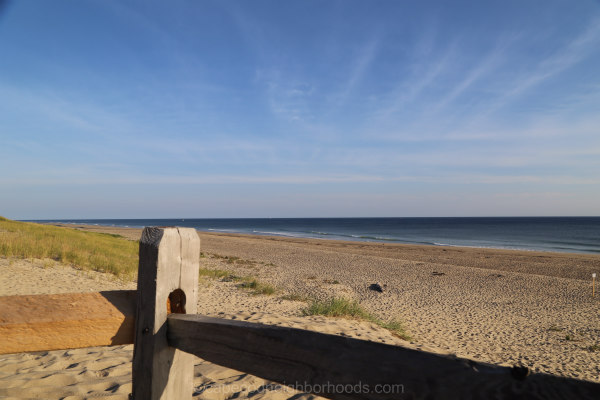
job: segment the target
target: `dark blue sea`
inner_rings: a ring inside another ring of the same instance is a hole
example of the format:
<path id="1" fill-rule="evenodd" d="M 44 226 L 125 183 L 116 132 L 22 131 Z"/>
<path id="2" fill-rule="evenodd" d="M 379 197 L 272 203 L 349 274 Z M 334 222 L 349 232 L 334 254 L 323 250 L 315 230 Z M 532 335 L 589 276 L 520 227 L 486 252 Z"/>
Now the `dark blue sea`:
<path id="1" fill-rule="evenodd" d="M 452 218 L 286 218 L 210 219 L 90 219 L 39 221 L 35 222 L 55 222 L 126 227 L 163 226 L 176 226 L 191 227 L 201 231 L 214 232 L 223 232 L 305 238 L 332 239 L 444 246 L 465 246 L 470 247 L 600 254 L 600 217 L 468 217 Z"/>

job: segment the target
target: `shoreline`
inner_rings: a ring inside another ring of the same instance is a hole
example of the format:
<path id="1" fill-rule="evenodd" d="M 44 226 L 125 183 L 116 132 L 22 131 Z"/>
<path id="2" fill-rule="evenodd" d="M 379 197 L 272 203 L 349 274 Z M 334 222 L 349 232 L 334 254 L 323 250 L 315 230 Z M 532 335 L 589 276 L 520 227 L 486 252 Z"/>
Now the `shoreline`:
<path id="1" fill-rule="evenodd" d="M 434 236 L 417 236 L 411 241 L 402 235 L 411 234 L 406 232 L 395 237 L 396 233 L 370 233 L 362 231 L 363 227 L 346 231 L 342 228 L 324 228 L 325 232 L 319 232 L 320 228 L 315 231 L 307 232 L 312 228 L 297 226 L 288 232 L 288 228 L 256 226 L 252 232 L 245 228 L 210 228 L 202 224 L 203 219 L 198 219 L 198 223 L 189 224 L 195 219 L 180 219 L 185 222 L 181 226 L 190 227 L 207 234 L 234 234 L 307 240 L 341 241 L 359 243 L 384 243 L 390 245 L 429 246 L 448 248 L 488 249 L 496 250 L 591 255 L 600 255 L 600 246 L 595 247 L 590 244 L 594 241 L 596 236 L 588 232 L 587 242 L 575 243 L 563 236 L 552 234 L 546 238 L 545 242 L 537 240 L 538 232 L 534 230 L 523 236 L 512 237 L 513 233 L 518 232 L 520 228 L 527 230 L 527 225 L 521 226 L 517 225 L 512 227 L 514 232 L 507 230 L 502 232 L 502 236 L 498 236 L 498 232 L 478 238 L 478 232 L 469 232 L 477 236 L 468 238 L 459 236 L 454 237 L 451 227 L 449 233 L 432 233 Z M 47 224 L 60 224 L 67 226 L 105 227 L 111 229 L 144 229 L 141 225 L 128 226 L 111 223 L 118 220 L 85 220 L 71 222 L 51 221 L 53 220 L 35 221 L 26 221 Z M 144 222 L 151 225 L 178 224 L 179 219 L 122 220 L 127 221 Z M 588 218 L 594 220 L 600 217 L 538 217 L 542 219 L 565 219 Z M 492 221 L 491 229 L 506 229 Z M 360 220 L 360 218 L 338 218 L 342 220 Z M 479 217 L 467 218 L 459 218 L 459 220 L 479 219 Z M 519 217 L 525 220 L 539 218 L 537 217 Z M 469 229 L 473 226 L 462 227 L 458 230 Z M 504 217 L 509 220 L 520 219 L 513 217 Z M 436 221 L 443 218 L 431 218 Z M 437 232 L 435 225 L 432 232 Z M 391 218 L 380 218 L 385 221 Z M 419 231 L 421 227 L 414 227 Z M 388 239 L 385 235 L 392 235 Z M 266 220 L 259 217 L 257 220 Z M 536 229 L 541 229 L 539 225 Z M 563 240 L 567 242 L 558 242 Z"/>
<path id="2" fill-rule="evenodd" d="M 317 246 L 322 249 L 349 252 L 360 255 L 370 255 L 395 259 L 406 259 L 419 262 L 433 262 L 443 264 L 459 264 L 467 267 L 526 273 L 529 274 L 567 278 L 589 281 L 593 272 L 600 272 L 600 255 L 584 253 L 577 253 L 468 247 L 376 242 L 367 242 L 331 239 L 287 237 L 226 232 L 209 232 L 196 230 L 201 239 L 201 248 L 205 249 L 204 244 L 209 246 L 208 252 L 221 251 L 222 255 L 240 256 L 229 252 L 227 248 L 216 244 L 221 239 L 253 240 L 259 243 L 273 243 L 306 246 Z M 139 240 L 143 228 L 119 227 L 97 225 L 49 223 L 51 225 L 102 233 L 118 234 L 132 240 Z M 562 267 L 553 266 L 549 268 L 546 263 L 551 260 L 553 264 L 562 263 Z"/>

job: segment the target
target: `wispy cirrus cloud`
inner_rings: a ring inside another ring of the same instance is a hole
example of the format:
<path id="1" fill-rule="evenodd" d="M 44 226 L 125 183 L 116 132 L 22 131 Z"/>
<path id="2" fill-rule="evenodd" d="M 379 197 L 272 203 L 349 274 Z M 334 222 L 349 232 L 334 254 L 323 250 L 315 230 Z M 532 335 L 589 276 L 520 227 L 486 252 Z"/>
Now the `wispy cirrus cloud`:
<path id="1" fill-rule="evenodd" d="M 272 69 L 264 71 L 262 70 L 257 71 L 257 81 L 265 86 L 266 100 L 272 114 L 293 122 L 302 122 L 314 118 L 310 105 L 312 97 L 315 93 L 315 87 L 309 83 L 301 80 L 289 75 L 288 71 L 284 72 L 280 70 Z"/>
<path id="2" fill-rule="evenodd" d="M 92 168 L 85 171 L 70 169 L 68 170 L 50 170 L 41 176 L 21 177 L 17 179 L 9 177 L 0 177 L 0 184 L 7 185 L 30 186 L 40 185 L 45 186 L 61 185 L 65 184 L 90 186 L 97 185 L 224 185 L 239 184 L 250 185 L 254 184 L 281 185 L 361 184 L 359 183 L 376 184 L 413 183 L 475 185 L 524 184 L 577 185 L 593 186 L 600 184 L 600 177 L 577 177 L 561 175 L 551 176 L 525 175 L 497 175 L 449 173 L 435 176 L 427 175 L 416 176 L 412 175 L 400 176 L 358 175 L 287 175 L 265 176 L 227 175 L 196 176 L 155 174 L 135 175 L 131 174 L 123 175 L 115 171 L 115 175 L 99 176 Z M 71 177 L 67 182 L 63 179 L 66 174 Z"/>
<path id="3" fill-rule="evenodd" d="M 511 101 L 545 82 L 559 75 L 570 68 L 576 65 L 592 54 L 597 53 L 600 46 L 600 18 L 597 17 L 592 19 L 576 37 L 570 39 L 561 47 L 557 49 L 550 55 L 538 61 L 531 69 L 517 76 L 504 84 L 500 94 L 491 105 L 487 107 L 486 111 L 482 116 L 488 115 L 500 108 L 509 104 Z"/>
<path id="4" fill-rule="evenodd" d="M 477 59 L 477 64 L 470 68 L 464 68 L 465 74 L 459 78 L 453 88 L 431 107 L 431 113 L 436 114 L 449 105 L 454 103 L 461 95 L 467 92 L 482 81 L 487 81 L 495 79 L 494 73 L 504 66 L 508 61 L 508 53 L 510 46 L 519 39 L 519 35 L 510 35 L 510 37 L 500 39 L 499 42 L 490 52 L 480 59 Z"/>
<path id="5" fill-rule="evenodd" d="M 380 50 L 382 33 L 378 32 L 363 45 L 359 48 L 356 54 L 353 58 L 353 62 L 348 70 L 347 79 L 343 83 L 340 91 L 332 96 L 333 108 L 336 111 L 345 106 L 355 91 L 363 82 Z"/>
<path id="6" fill-rule="evenodd" d="M 429 89 L 440 76 L 447 72 L 450 68 L 454 58 L 456 56 L 455 51 L 456 43 L 450 43 L 439 55 L 435 55 L 426 61 L 422 60 L 413 61 L 413 70 L 409 76 L 404 76 L 400 81 L 395 84 L 394 88 L 390 93 L 388 102 L 382 109 L 377 112 L 377 118 L 380 120 L 392 119 L 407 106 L 414 107 L 415 103 L 419 103 L 419 98 L 425 90 Z"/>

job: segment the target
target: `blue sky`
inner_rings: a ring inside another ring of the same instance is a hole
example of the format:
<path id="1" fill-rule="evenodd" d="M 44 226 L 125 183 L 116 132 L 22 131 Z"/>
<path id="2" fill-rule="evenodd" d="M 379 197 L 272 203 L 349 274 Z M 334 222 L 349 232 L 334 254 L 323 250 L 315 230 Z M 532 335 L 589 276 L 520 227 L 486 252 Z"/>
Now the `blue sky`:
<path id="1" fill-rule="evenodd" d="M 68 218 L 423 216 L 600 215 L 600 1 L 590 1 L 307 1 L 20 1 L 7 2 L 0 12 L 0 215 L 21 219 Z"/>

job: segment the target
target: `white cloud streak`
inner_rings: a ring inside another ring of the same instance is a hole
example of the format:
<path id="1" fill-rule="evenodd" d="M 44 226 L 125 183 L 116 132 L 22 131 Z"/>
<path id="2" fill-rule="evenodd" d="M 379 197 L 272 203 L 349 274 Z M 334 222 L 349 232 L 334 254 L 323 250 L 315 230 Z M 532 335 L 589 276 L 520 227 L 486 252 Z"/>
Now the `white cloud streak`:
<path id="1" fill-rule="evenodd" d="M 522 75 L 510 83 L 507 82 L 506 88 L 503 92 L 490 107 L 487 107 L 486 115 L 491 113 L 508 104 L 514 99 L 544 82 L 553 78 L 572 67 L 576 65 L 592 53 L 600 48 L 600 18 L 596 17 L 590 22 L 579 35 L 557 50 L 550 56 L 540 61 L 532 73 Z"/>

